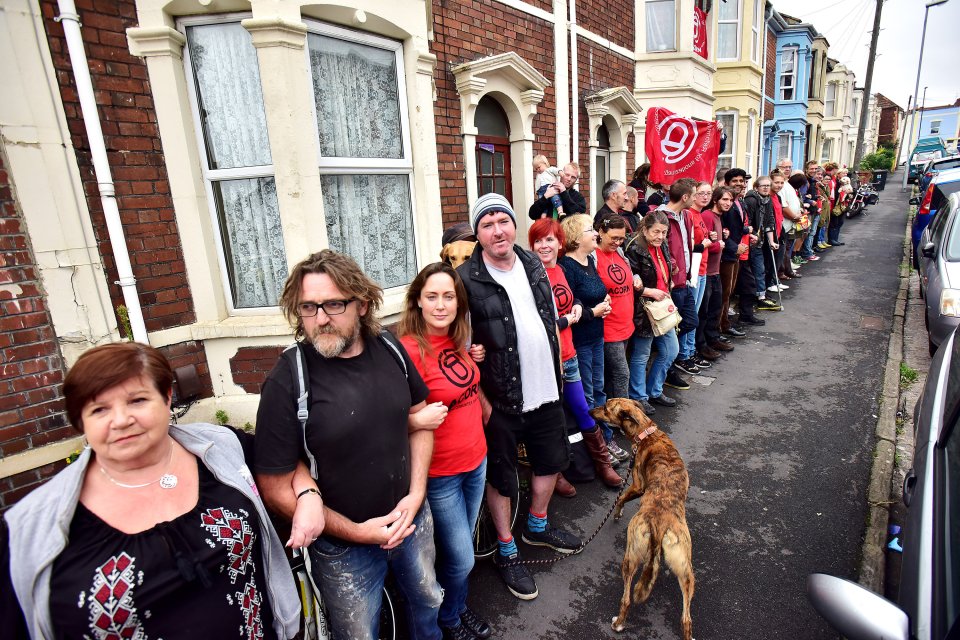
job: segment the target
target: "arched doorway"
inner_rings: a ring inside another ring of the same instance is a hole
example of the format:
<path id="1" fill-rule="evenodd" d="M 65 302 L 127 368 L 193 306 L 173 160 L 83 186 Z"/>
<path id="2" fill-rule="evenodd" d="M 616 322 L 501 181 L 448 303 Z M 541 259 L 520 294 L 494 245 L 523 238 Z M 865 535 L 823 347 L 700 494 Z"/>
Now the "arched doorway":
<path id="1" fill-rule="evenodd" d="M 498 102 L 490 96 L 483 96 L 476 107 L 474 122 L 478 132 L 476 140 L 476 157 L 478 189 L 478 196 L 494 192 L 505 196 L 512 204 L 512 180 L 510 156 L 509 123 L 505 112 Z"/>

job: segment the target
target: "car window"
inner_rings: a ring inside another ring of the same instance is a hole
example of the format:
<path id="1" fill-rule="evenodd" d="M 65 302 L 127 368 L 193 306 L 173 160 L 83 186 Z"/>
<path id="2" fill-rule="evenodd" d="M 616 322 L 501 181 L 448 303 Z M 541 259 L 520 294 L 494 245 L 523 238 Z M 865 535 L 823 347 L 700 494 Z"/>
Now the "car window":
<path id="1" fill-rule="evenodd" d="M 960 261 L 960 216 L 957 216 L 955 201 L 952 201 L 945 206 L 938 216 L 943 216 L 950 219 L 950 231 L 947 237 L 947 242 L 945 243 L 944 256 L 947 261 L 954 262 Z"/>
<path id="2" fill-rule="evenodd" d="M 943 171 L 947 169 L 960 167 L 960 158 L 950 158 L 952 159 L 943 160 L 935 162 L 932 166 L 933 169 L 937 171 Z"/>
<path id="3" fill-rule="evenodd" d="M 936 210 L 939 210 L 945 203 L 951 194 L 960 192 L 960 180 L 949 182 L 936 184 L 931 198 L 930 209 L 931 213 Z"/>
<path id="4" fill-rule="evenodd" d="M 929 226 L 931 240 L 937 243 L 943 234 L 943 229 L 948 221 L 947 216 L 935 215 L 935 216 Z M 930 211 L 931 214 L 937 213 L 937 207 L 934 207 L 933 200 L 931 200 Z M 932 198 L 936 198 L 936 190 L 935 188 Z M 941 205 L 944 204 L 945 199 L 941 199 Z"/>
<path id="5" fill-rule="evenodd" d="M 938 530 L 934 538 L 935 559 L 933 564 L 940 567 L 943 573 L 934 583 L 938 583 L 934 598 L 934 627 L 940 630 L 936 637 L 941 638 L 945 637 L 956 638 L 960 632 L 960 539 L 960 429 L 956 428 L 957 420 L 952 420 L 952 427 L 942 433 L 938 442 L 934 466 L 935 485 L 934 494 L 935 526 Z"/>

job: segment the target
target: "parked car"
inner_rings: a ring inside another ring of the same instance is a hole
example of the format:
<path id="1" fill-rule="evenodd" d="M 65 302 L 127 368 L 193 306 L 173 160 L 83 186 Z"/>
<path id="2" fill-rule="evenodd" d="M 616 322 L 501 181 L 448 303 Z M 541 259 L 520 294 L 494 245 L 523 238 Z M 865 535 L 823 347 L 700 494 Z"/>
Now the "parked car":
<path id="1" fill-rule="evenodd" d="M 919 261 L 918 244 L 923 231 L 946 201 L 950 194 L 960 191 L 960 168 L 944 170 L 932 178 L 927 190 L 909 201 L 911 205 L 919 205 L 918 211 L 912 222 L 912 251 L 914 268 L 919 269 Z"/>
<path id="2" fill-rule="evenodd" d="M 960 322 L 960 214 L 960 193 L 953 193 L 921 236 L 920 245 L 919 269 L 920 291 L 925 301 L 925 321 L 931 355 Z"/>
<path id="3" fill-rule="evenodd" d="M 915 450 L 913 464 L 905 479 L 903 497 L 907 509 L 901 532 L 903 543 L 900 584 L 896 604 L 852 582 L 824 574 L 813 574 L 807 578 L 807 595 L 813 606 L 837 631 L 850 640 L 885 639 L 947 640 L 957 638 L 960 630 L 960 491 L 960 427 L 960 341 L 953 332 L 947 338 L 932 362 L 925 386 L 915 411 Z"/>
<path id="4" fill-rule="evenodd" d="M 942 138 L 935 137 L 930 137 L 920 138 L 910 155 L 909 164 L 910 168 L 908 176 L 908 183 L 915 183 L 919 178 L 920 174 L 926 163 L 930 160 L 941 158 L 946 155 L 946 148 Z"/>
<path id="5" fill-rule="evenodd" d="M 928 161 L 920 177 L 919 183 L 919 189 L 922 194 L 925 191 L 933 177 L 938 173 L 945 170 L 960 167 L 960 155 L 954 155 L 947 157 Z"/>

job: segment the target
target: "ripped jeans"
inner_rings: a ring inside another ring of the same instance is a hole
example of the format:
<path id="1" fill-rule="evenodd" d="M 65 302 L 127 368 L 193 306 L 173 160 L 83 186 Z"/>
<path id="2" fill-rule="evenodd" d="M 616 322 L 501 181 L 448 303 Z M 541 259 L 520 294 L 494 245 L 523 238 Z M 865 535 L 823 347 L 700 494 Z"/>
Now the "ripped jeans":
<path id="1" fill-rule="evenodd" d="M 440 640 L 441 632 L 438 626 L 438 614 L 442 600 L 442 591 L 436 579 L 435 568 L 434 526 L 429 504 L 425 501 L 414 521 L 416 530 L 394 549 L 384 550 L 377 545 L 350 545 L 321 535 L 309 548 L 313 576 L 322 593 L 327 612 L 333 640 L 376 640 L 378 636 L 383 583 L 389 567 L 406 598 L 411 640 Z"/>

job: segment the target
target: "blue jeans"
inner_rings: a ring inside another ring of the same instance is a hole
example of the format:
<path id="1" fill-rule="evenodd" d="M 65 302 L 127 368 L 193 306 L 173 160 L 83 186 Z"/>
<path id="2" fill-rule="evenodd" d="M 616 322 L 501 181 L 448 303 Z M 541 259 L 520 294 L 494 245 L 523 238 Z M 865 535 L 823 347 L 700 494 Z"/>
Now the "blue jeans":
<path id="1" fill-rule="evenodd" d="M 604 343 L 601 337 L 596 343 L 577 346 L 577 355 L 583 386 L 584 396 L 590 408 L 594 408 L 605 404 L 606 400 L 604 389 Z"/>
<path id="2" fill-rule="evenodd" d="M 659 397 L 663 392 L 663 384 L 668 371 L 679 353 L 679 344 L 675 331 L 671 330 L 668 334 L 657 337 L 643 337 L 633 336 L 632 341 L 632 351 L 630 357 L 630 398 L 634 400 L 647 400 L 652 397 Z M 652 348 L 655 344 L 658 353 L 647 375 L 646 369 Z"/>
<path id="3" fill-rule="evenodd" d="M 750 248 L 749 253 L 749 260 L 753 269 L 756 282 L 756 294 L 758 298 L 765 297 L 766 287 L 764 252 L 762 245 Z"/>
<path id="4" fill-rule="evenodd" d="M 680 339 L 680 359 L 686 359 L 692 357 L 696 350 L 696 336 L 699 331 L 692 331 L 683 335 Z M 695 307 L 698 317 L 698 326 L 699 324 L 699 313 L 706 287 L 706 275 L 702 275 L 697 277 L 697 288 L 695 294 Z"/>
<path id="5" fill-rule="evenodd" d="M 427 495 L 434 521 L 437 556 L 436 569 L 437 579 L 444 591 L 438 619 L 440 626 L 453 628 L 460 624 L 459 616 L 465 610 L 469 575 L 474 565 L 473 534 L 485 486 L 486 464 L 485 458 L 476 469 L 451 476 L 428 478 Z"/>
<path id="6" fill-rule="evenodd" d="M 416 640 L 440 640 L 441 634 L 437 619 L 443 596 L 435 571 L 434 527 L 429 504 L 425 502 L 414 520 L 416 530 L 394 549 L 384 550 L 375 544 L 347 544 L 321 535 L 309 548 L 313 576 L 321 591 L 327 610 L 333 640 L 376 640 L 378 636 L 383 583 L 389 566 L 406 598 L 411 639 Z"/>
<path id="7" fill-rule="evenodd" d="M 820 215 L 814 215 L 811 220 L 811 225 L 807 236 L 804 241 L 801 253 L 802 258 L 807 259 L 814 255 L 813 249 L 815 238 L 819 229 Z"/>

